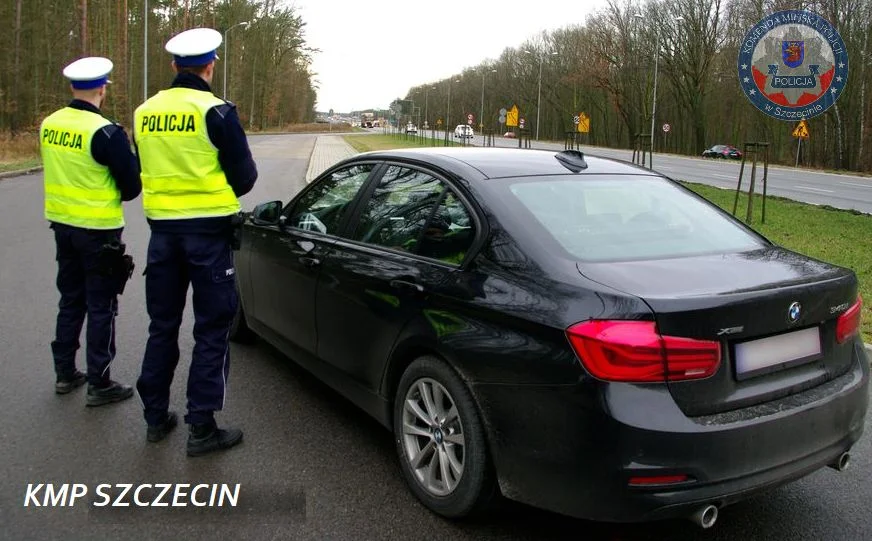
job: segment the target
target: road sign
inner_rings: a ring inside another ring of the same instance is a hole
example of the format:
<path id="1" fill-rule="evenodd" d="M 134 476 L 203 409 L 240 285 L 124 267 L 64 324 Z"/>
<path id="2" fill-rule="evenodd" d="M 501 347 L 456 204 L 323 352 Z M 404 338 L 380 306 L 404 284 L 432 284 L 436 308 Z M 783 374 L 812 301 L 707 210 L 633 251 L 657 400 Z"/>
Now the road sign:
<path id="1" fill-rule="evenodd" d="M 505 116 L 507 114 L 507 110 L 505 108 L 501 108 L 499 111 L 499 115 L 501 116 Z"/>
<path id="2" fill-rule="evenodd" d="M 443 123 L 443 122 L 442 118 L 438 118 L 437 121 L 437 126 L 441 126 Z"/>
<path id="3" fill-rule="evenodd" d="M 498 120 L 501 124 L 506 122 L 506 117 L 505 115 L 501 115 Z"/>
<path id="4" fill-rule="evenodd" d="M 580 112 L 578 115 L 577 131 L 580 133 L 589 133 L 590 127 L 590 120 L 588 116 L 587 116 L 585 112 Z"/>
<path id="5" fill-rule="evenodd" d="M 525 124 L 525 119 L 521 118 L 519 121 L 519 126 L 522 130 L 524 128 Z"/>
<path id="6" fill-rule="evenodd" d="M 474 115 L 470 113 L 468 114 L 467 115 L 467 121 L 468 125 L 472 125 L 474 121 Z"/>
<path id="7" fill-rule="evenodd" d="M 664 123 L 662 127 L 662 129 L 664 133 L 668 133 L 669 132 L 671 128 L 670 124 L 666 123 Z"/>
<path id="8" fill-rule="evenodd" d="M 518 122 L 519 114 L 517 106 L 513 105 L 511 109 L 507 111 L 506 120 L 506 125 L 513 127 L 518 126 Z"/>
<path id="9" fill-rule="evenodd" d="M 573 118 L 573 123 L 576 125 L 580 124 L 579 123 L 579 116 L 577 115 L 576 114 Z"/>
<path id="10" fill-rule="evenodd" d="M 805 119 L 802 119 L 792 132 L 792 136 L 796 138 L 805 139 L 809 138 L 810 133 Z"/>

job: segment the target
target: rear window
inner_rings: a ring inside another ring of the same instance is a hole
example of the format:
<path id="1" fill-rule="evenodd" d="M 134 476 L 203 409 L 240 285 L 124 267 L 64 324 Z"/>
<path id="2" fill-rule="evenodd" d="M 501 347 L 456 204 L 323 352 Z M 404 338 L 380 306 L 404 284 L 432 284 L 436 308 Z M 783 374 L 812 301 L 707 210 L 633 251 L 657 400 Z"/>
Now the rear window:
<path id="1" fill-rule="evenodd" d="M 523 180 L 504 185 L 511 194 L 511 198 L 529 212 L 528 218 L 535 220 L 573 257 L 586 261 L 654 259 L 751 250 L 763 246 L 763 241 L 707 204 L 668 181 L 654 177 L 636 176 L 616 177 L 569 177 L 550 180 Z"/>

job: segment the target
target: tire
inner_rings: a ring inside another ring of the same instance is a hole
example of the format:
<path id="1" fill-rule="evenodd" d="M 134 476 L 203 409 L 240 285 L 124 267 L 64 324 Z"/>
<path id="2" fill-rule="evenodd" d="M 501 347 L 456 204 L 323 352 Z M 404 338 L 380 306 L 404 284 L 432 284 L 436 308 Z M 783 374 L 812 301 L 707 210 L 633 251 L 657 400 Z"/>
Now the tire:
<path id="1" fill-rule="evenodd" d="M 443 361 L 433 356 L 424 356 L 414 361 L 405 371 L 398 386 L 394 402 L 394 431 L 397 454 L 407 484 L 416 497 L 428 508 L 437 514 L 450 518 L 461 518 L 481 512 L 496 498 L 496 481 L 485 438 L 484 427 L 471 393 L 456 372 Z M 422 457 L 418 468 L 412 467 L 413 456 Z M 414 433 L 408 433 L 404 426 L 413 426 L 418 430 Z M 452 420 L 449 413 L 456 410 L 457 416 Z M 417 407 L 418 414 L 408 402 L 412 401 Z M 433 422 L 434 416 L 439 424 Z"/>
<path id="2" fill-rule="evenodd" d="M 253 343 L 256 339 L 255 333 L 248 327 L 241 299 L 238 295 L 238 305 L 236 313 L 234 316 L 229 333 L 229 340 L 237 343 L 246 344 Z"/>

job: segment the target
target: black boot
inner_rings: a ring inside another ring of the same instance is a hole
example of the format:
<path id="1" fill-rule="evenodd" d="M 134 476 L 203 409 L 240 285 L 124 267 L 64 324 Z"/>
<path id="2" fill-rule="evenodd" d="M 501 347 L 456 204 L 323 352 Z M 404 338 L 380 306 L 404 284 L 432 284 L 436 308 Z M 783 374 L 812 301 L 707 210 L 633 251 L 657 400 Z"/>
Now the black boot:
<path id="1" fill-rule="evenodd" d="M 192 457 L 201 456 L 212 452 L 230 448 L 240 443 L 243 438 L 243 432 L 239 429 L 232 428 L 224 429 L 219 429 L 214 422 L 206 424 L 191 424 L 187 447 L 187 455 Z"/>
<path id="2" fill-rule="evenodd" d="M 157 425 L 149 425 L 147 429 L 147 441 L 152 442 L 158 442 L 164 439 L 178 424 L 178 418 L 176 412 L 169 412 L 163 422 Z"/>
<path id="3" fill-rule="evenodd" d="M 133 387 L 124 385 L 114 381 L 110 381 L 106 386 L 101 387 L 97 387 L 93 385 L 88 386 L 86 406 L 91 407 L 100 406 L 129 399 L 133 396 Z"/>
<path id="4" fill-rule="evenodd" d="M 85 374 L 78 370 L 74 370 L 72 374 L 57 377 L 56 382 L 55 390 L 57 394 L 67 394 L 86 383 L 87 379 Z"/>

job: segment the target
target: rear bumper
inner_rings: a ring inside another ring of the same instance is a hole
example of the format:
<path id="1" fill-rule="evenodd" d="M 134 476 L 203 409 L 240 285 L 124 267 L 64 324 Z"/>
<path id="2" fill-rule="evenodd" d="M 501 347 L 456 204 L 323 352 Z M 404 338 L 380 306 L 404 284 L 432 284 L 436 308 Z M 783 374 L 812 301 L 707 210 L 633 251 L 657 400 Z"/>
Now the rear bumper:
<path id="1" fill-rule="evenodd" d="M 575 517 L 607 521 L 631 522 L 686 516 L 704 504 L 726 505 L 804 476 L 830 463 L 855 443 L 862 435 L 869 398 L 869 365 L 864 348 L 858 343 L 852 370 L 831 382 L 776 402 L 712 416 L 688 418 L 678 408 L 665 387 L 605 383 L 587 380 L 578 384 L 557 386 L 475 385 L 474 390 L 484 416 L 501 490 L 508 498 Z M 630 476 L 680 474 L 690 475 L 693 481 L 679 486 L 643 488 L 627 486 Z"/>

